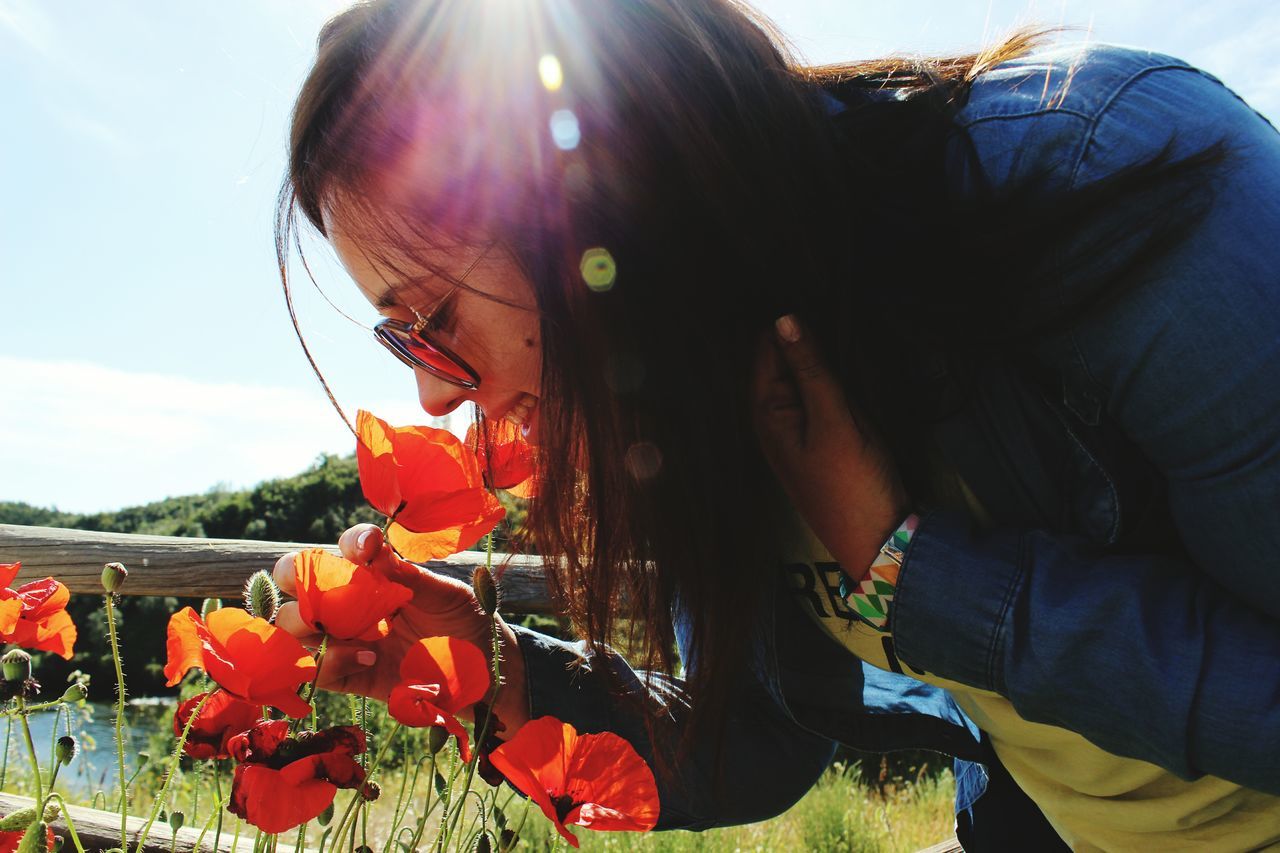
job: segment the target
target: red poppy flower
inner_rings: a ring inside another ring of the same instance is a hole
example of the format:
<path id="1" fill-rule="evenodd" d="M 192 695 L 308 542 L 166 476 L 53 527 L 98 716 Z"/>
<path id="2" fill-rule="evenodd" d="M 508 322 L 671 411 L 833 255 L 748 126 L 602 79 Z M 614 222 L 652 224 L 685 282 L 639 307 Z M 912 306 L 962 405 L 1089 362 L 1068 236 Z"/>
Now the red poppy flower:
<path id="1" fill-rule="evenodd" d="M 0 831 L 0 853 L 16 853 L 16 852 L 26 829 L 13 831 Z M 48 826 L 47 831 L 47 844 L 46 849 L 53 852 L 56 842 L 52 828 Z"/>
<path id="2" fill-rule="evenodd" d="M 414 596 L 412 590 L 405 586 L 391 581 L 380 572 L 367 566 L 360 566 L 320 549 L 308 549 L 298 553 L 295 559 L 296 593 L 301 618 L 314 629 L 336 639 L 372 641 L 386 637 L 390 631 L 388 619 Z"/>
<path id="3" fill-rule="evenodd" d="M 426 427 L 392 427 L 363 409 L 357 414 L 357 454 L 362 492 L 373 507 L 394 520 L 388 529 L 388 540 L 407 559 L 418 561 L 441 558 L 469 548 L 502 520 L 505 511 L 495 497 L 485 489 L 477 457 L 448 431 Z"/>
<path id="4" fill-rule="evenodd" d="M 649 767 L 628 742 L 614 733 L 579 735 L 573 726 L 548 715 L 525 724 L 513 738 L 492 752 L 488 758 L 510 783 L 531 798 L 573 847 L 579 846 L 576 837 L 566 829 L 569 824 L 607 831 L 648 831 L 656 824 L 660 808 L 655 779 Z"/>
<path id="5" fill-rule="evenodd" d="M 310 713 L 311 707 L 297 695 L 298 687 L 315 677 L 316 663 L 304 647 L 288 633 L 238 608 L 222 608 L 209 613 L 207 625 L 191 607 L 185 607 L 172 616 L 168 624 L 167 643 L 168 659 L 164 670 L 168 686 L 176 686 L 191 668 L 202 668 L 209 677 L 230 694 L 251 703 L 276 707 L 290 716 L 299 717 Z"/>
<path id="6" fill-rule="evenodd" d="M 262 719 L 262 706 L 239 699 L 224 691 L 218 691 L 213 693 L 200 711 L 188 734 L 184 749 L 186 754 L 196 760 L 229 758 L 228 742 L 231 738 L 248 730 Z M 173 724 L 175 737 L 180 737 L 193 712 L 208 693 L 201 693 L 181 703 L 175 712 Z"/>
<path id="7" fill-rule="evenodd" d="M 475 425 L 469 426 L 465 445 L 475 449 L 481 471 L 492 488 L 503 489 L 518 497 L 529 498 L 535 494 L 534 477 L 536 470 L 535 449 L 525 438 L 520 426 L 504 420 L 485 420 L 486 441 L 478 441 Z"/>
<path id="8" fill-rule="evenodd" d="M 411 727 L 441 726 L 457 738 L 463 762 L 470 761 L 471 751 L 465 730 L 455 715 L 461 710 L 476 703 L 484 697 L 491 683 L 489 668 L 485 654 L 472 643 L 452 637 L 430 637 L 421 640 L 407 650 L 400 664 L 401 681 L 392 691 L 388 700 L 388 711 L 398 722 Z"/>
<path id="9" fill-rule="evenodd" d="M 366 774 L 353 757 L 366 751 L 365 733 L 357 726 L 342 726 L 288 737 L 289 724 L 287 720 L 258 721 L 250 730 L 229 739 L 229 750 L 239 763 L 234 774 L 228 810 L 267 833 L 282 833 L 318 816 L 333 802 L 338 788 L 358 788 L 363 782 Z"/>
<path id="10" fill-rule="evenodd" d="M 66 659 L 71 659 L 78 630 L 66 610 L 70 595 L 67 587 L 51 577 L 27 583 L 15 589 L 7 588 L 15 579 L 22 563 L 0 564 L 0 644 L 13 643 L 26 648 L 52 652 Z"/>

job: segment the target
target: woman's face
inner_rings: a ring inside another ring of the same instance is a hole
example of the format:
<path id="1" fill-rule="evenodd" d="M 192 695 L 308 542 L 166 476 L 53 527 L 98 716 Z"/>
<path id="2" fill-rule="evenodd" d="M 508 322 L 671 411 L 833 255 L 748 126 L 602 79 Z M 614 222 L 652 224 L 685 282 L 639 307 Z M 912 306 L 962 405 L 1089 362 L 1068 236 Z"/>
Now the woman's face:
<path id="1" fill-rule="evenodd" d="M 371 251 L 330 216 L 325 225 L 332 247 L 366 299 L 385 317 L 412 323 L 421 315 L 440 318 L 430 326 L 430 336 L 471 366 L 481 378 L 478 389 L 468 390 L 449 383 L 421 368 L 413 368 L 421 407 L 432 416 L 446 415 L 465 401 L 475 402 L 488 418 L 526 424 L 529 441 L 536 442 L 541 359 L 540 322 L 531 284 L 509 256 L 497 248 L 462 247 L 426 252 L 421 259 L 459 279 L 465 274 L 466 287 L 457 287 L 392 250 Z"/>

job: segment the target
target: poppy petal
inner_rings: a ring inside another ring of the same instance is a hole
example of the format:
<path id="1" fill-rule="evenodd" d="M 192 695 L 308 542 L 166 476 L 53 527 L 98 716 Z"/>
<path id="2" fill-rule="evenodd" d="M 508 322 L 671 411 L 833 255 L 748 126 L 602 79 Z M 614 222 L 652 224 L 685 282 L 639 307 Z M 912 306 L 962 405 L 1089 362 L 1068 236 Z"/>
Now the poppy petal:
<path id="1" fill-rule="evenodd" d="M 580 736 L 572 726 L 551 717 L 541 717 L 523 726 L 512 739 L 493 751 L 488 758 L 510 783 L 534 800 L 566 839 L 577 845 L 565 824 L 577 824 L 600 830 L 648 831 L 657 823 L 660 805 L 652 770 L 626 740 L 610 732 Z"/>
<path id="2" fill-rule="evenodd" d="M 429 637 L 420 640 L 406 651 L 400 663 L 401 684 L 426 684 L 439 686 L 436 704 L 453 715 L 484 698 L 491 685 L 491 676 L 487 657 L 479 648 L 470 642 L 453 637 Z"/>
<path id="3" fill-rule="evenodd" d="M 5 641 L 5 636 L 14 630 L 22 610 L 22 602 L 14 597 L 13 599 L 0 600 L 0 642 Z"/>
<path id="4" fill-rule="evenodd" d="M 208 637 L 207 629 L 193 609 L 188 605 L 172 615 L 168 623 L 166 643 L 167 651 L 167 661 L 164 670 L 167 687 L 176 686 L 191 668 L 204 668 L 204 652 Z"/>
<path id="5" fill-rule="evenodd" d="M 301 619 L 316 630 L 341 640 L 358 639 L 372 641 L 386 636 L 390 629 L 387 620 L 412 599 L 413 593 L 410 588 L 390 580 L 382 573 L 370 567 L 358 565 L 320 549 L 308 549 L 299 553 L 295 559 L 296 593 Z"/>
<path id="6" fill-rule="evenodd" d="M 402 502 L 399 486 L 398 467 L 395 460 L 394 432 L 388 424 L 365 410 L 359 410 L 357 414 L 357 458 L 360 484 L 365 497 L 374 508 L 388 516 L 393 516 Z"/>
<path id="7" fill-rule="evenodd" d="M 21 567 L 21 562 L 13 563 L 0 563 L 0 587 L 11 587 Z"/>
<path id="8" fill-rule="evenodd" d="M 282 771 L 255 764 L 241 764 L 236 766 L 228 810 L 265 832 L 272 834 L 285 832 L 319 816 L 333 802 L 338 788 L 329 782 L 312 778 L 290 784 L 284 782 Z"/>

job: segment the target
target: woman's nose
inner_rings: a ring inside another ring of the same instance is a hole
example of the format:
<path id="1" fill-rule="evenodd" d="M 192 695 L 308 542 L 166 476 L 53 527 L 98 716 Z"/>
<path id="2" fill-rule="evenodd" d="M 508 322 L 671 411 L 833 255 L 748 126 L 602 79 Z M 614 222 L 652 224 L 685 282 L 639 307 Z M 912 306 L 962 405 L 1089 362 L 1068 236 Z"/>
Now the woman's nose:
<path id="1" fill-rule="evenodd" d="M 414 369 L 420 403 L 423 410 L 433 417 L 441 417 L 450 413 L 466 400 L 465 390 L 446 382 L 422 369 Z"/>

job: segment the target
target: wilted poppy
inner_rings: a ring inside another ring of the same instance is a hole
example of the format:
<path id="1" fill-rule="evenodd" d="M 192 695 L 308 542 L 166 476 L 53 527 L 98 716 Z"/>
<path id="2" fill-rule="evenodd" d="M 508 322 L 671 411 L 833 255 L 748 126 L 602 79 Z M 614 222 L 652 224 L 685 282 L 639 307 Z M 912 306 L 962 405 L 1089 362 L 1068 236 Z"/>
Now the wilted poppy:
<path id="1" fill-rule="evenodd" d="M 353 757 L 366 751 L 365 735 L 359 727 L 345 726 L 288 736 L 288 720 L 258 721 L 248 732 L 230 738 L 229 750 L 239 763 L 235 769 L 228 810 L 267 833 L 280 833 L 298 826 L 318 816 L 333 802 L 338 788 L 357 788 L 363 783 L 366 774 Z"/>
<path id="2" fill-rule="evenodd" d="M 412 589 L 389 580 L 382 572 L 367 566 L 361 566 L 319 549 L 309 549 L 299 552 L 295 559 L 296 595 L 302 620 L 317 631 L 337 639 L 373 641 L 386 636 L 390 631 L 388 619 L 413 597 Z"/>
<path id="3" fill-rule="evenodd" d="M 311 707 L 297 695 L 298 687 L 315 677 L 316 663 L 302 645 L 288 633 L 238 608 L 220 608 L 209 613 L 206 624 L 191 607 L 185 607 L 170 618 L 167 634 L 167 662 L 164 670 L 168 686 L 176 686 L 190 669 L 198 667 L 227 692 L 251 703 L 276 707 L 290 716 L 299 717 L 310 713 Z"/>
<path id="4" fill-rule="evenodd" d="M 362 492 L 373 507 L 394 520 L 387 530 L 387 539 L 407 559 L 419 561 L 442 558 L 472 546 L 502 519 L 505 511 L 495 497 L 485 489 L 477 457 L 448 431 L 427 427 L 393 427 L 363 409 L 357 415 L 357 454 Z"/>
<path id="5" fill-rule="evenodd" d="M 13 831 L 0 831 L 0 853 L 16 853 L 22 838 L 26 830 L 24 829 Z M 50 851 L 54 850 L 56 840 L 52 828 L 48 827 L 46 830 L 46 839 L 47 837 L 46 849 Z"/>
<path id="6" fill-rule="evenodd" d="M 471 753 L 466 731 L 456 717 L 458 712 L 484 698 L 491 684 L 488 662 L 484 653 L 472 643 L 452 637 L 431 637 L 420 640 L 407 650 L 400 663 L 400 683 L 392 689 L 388 702 L 388 711 L 397 721 L 411 727 L 440 726 L 457 738 L 463 762 L 469 761 Z"/>
<path id="7" fill-rule="evenodd" d="M 469 448 L 475 449 L 481 471 L 490 487 L 506 490 L 517 497 L 528 498 L 534 495 L 534 476 L 536 472 L 535 448 L 525 438 L 521 427 L 504 419 L 485 421 L 485 440 L 479 442 L 474 424 L 469 427 L 465 444 Z"/>
<path id="8" fill-rule="evenodd" d="M 232 737 L 245 732 L 262 720 L 262 707 L 235 697 L 224 691 L 217 691 L 212 694 L 200 693 L 181 703 L 175 712 L 173 726 L 175 737 L 180 737 L 192 714 L 204 699 L 208 696 L 189 732 L 184 748 L 185 754 L 197 760 L 229 758 L 228 742 Z"/>
<path id="9" fill-rule="evenodd" d="M 526 723 L 515 736 L 490 754 L 489 759 L 510 783 L 532 799 L 572 846 L 578 847 L 577 838 L 565 828 L 570 824 L 606 831 L 648 831 L 656 824 L 660 808 L 655 779 L 650 768 L 626 740 L 610 732 L 580 735 L 573 726 L 548 715 Z"/>
<path id="10" fill-rule="evenodd" d="M 25 648 L 52 652 L 66 659 L 71 659 L 78 630 L 66 610 L 70 595 L 67 587 L 51 577 L 27 583 L 15 589 L 10 588 L 22 563 L 0 564 L 0 643 L 14 643 Z"/>

